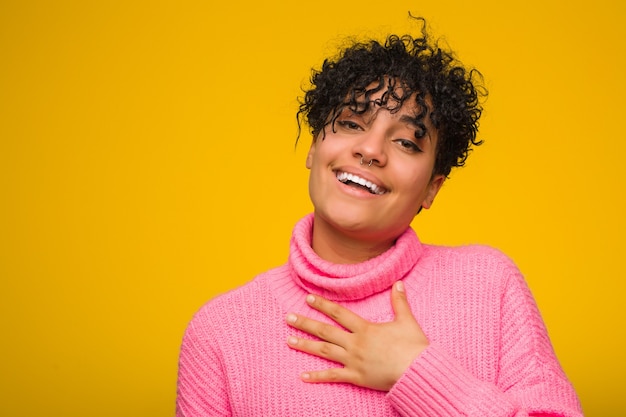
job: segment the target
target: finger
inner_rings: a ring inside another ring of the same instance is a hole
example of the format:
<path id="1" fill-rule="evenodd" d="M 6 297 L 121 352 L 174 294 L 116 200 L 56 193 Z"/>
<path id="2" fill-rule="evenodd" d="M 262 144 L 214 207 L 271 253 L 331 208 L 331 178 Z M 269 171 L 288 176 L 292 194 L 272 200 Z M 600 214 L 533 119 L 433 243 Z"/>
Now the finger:
<path id="1" fill-rule="evenodd" d="M 324 314 L 351 332 L 355 332 L 365 324 L 367 323 L 364 319 L 346 308 L 341 306 L 338 304 L 319 296 L 315 296 L 310 294 L 306 298 L 307 303 L 313 308 Z"/>
<path id="2" fill-rule="evenodd" d="M 292 313 L 289 313 L 286 318 L 288 324 L 293 327 L 320 339 L 340 346 L 345 346 L 347 333 L 343 330 L 333 325 L 317 321 L 304 316 L 300 316 Z"/>
<path id="3" fill-rule="evenodd" d="M 392 288 L 391 297 L 392 308 L 393 308 L 395 315 L 395 319 L 396 321 L 405 319 L 410 318 L 411 320 L 415 320 L 407 300 L 405 289 L 404 285 L 402 281 L 397 281 Z"/>
<path id="4" fill-rule="evenodd" d="M 291 335 L 287 340 L 288 345 L 293 349 L 309 354 L 336 362 L 340 363 L 345 365 L 346 353 L 345 349 L 337 345 L 331 343 L 300 338 Z"/>
<path id="5" fill-rule="evenodd" d="M 345 368 L 331 368 L 326 370 L 314 371 L 303 372 L 300 376 L 303 381 L 309 383 L 354 383 L 354 379 L 351 373 Z"/>

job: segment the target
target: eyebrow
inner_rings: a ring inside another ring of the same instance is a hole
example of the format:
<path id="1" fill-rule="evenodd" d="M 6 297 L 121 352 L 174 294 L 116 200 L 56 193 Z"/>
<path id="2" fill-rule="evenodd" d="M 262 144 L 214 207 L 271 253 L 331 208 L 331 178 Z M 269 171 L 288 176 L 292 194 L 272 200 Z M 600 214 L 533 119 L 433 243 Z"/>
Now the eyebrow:
<path id="1" fill-rule="evenodd" d="M 406 124 L 412 125 L 413 126 L 417 128 L 421 128 L 415 118 L 407 115 L 403 115 L 400 117 L 400 121 Z"/>
<path id="2" fill-rule="evenodd" d="M 419 137 L 415 135 L 416 139 L 422 139 L 426 137 L 428 138 L 429 142 L 432 142 L 432 138 L 431 133 L 424 123 L 420 124 L 417 118 L 406 114 L 400 116 L 399 120 L 400 122 L 411 126 L 415 129 L 415 133 L 423 130 L 424 134 L 423 136 Z M 378 110 L 374 110 L 372 106 L 368 106 L 364 112 L 357 112 L 352 109 L 350 105 L 352 103 L 345 103 L 346 105 L 337 116 L 338 117 L 346 111 L 350 111 L 351 115 L 361 117 L 365 117 L 365 115 L 374 113 Z"/>
<path id="3" fill-rule="evenodd" d="M 416 118 L 412 117 L 408 115 L 401 115 L 399 121 L 412 126 L 416 129 L 416 132 L 423 129 L 424 131 L 424 135 L 420 137 L 415 137 L 418 139 L 422 139 L 426 136 L 430 142 L 432 142 L 432 138 L 430 132 L 430 131 L 426 126 L 425 124 L 420 125 L 416 119 Z"/>

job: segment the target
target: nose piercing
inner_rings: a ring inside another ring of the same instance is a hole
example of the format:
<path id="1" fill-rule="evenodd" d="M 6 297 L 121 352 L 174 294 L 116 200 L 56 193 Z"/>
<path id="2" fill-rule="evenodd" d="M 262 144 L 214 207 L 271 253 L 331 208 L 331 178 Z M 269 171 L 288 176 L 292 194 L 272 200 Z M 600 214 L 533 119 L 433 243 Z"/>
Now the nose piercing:
<path id="1" fill-rule="evenodd" d="M 373 159 L 370 159 L 370 160 L 367 165 L 369 167 L 371 167 L 373 163 Z M 361 156 L 360 161 L 360 165 L 363 165 L 363 156 Z"/>

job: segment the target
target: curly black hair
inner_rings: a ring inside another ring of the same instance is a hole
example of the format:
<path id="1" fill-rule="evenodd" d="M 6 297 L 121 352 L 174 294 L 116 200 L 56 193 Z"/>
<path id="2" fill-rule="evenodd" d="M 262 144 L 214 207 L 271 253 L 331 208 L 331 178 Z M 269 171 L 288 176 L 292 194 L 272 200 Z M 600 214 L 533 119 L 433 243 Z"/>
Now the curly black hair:
<path id="1" fill-rule="evenodd" d="M 333 129 L 335 121 L 345 106 L 358 113 L 365 113 L 373 102 L 384 106 L 393 112 L 399 110 L 407 99 L 414 96 L 420 112 L 416 117 L 418 128 L 416 135 L 421 138 L 428 131 L 423 119 L 429 114 L 432 125 L 437 131 L 438 137 L 433 175 L 441 174 L 447 177 L 453 167 L 463 166 L 472 147 L 483 143 L 477 139 L 478 122 L 482 112 L 481 99 L 488 93 L 482 84 L 482 77 L 478 70 L 465 68 L 454 56 L 452 52 L 441 49 L 437 42 L 430 43 L 424 18 L 417 18 L 423 25 L 420 37 L 389 35 L 383 45 L 376 40 L 354 43 L 342 51 L 337 58 L 325 60 L 320 70 L 313 70 L 310 89 L 306 90 L 297 114 L 298 123 L 301 119 L 307 123 L 314 139 L 330 124 Z M 386 90 L 380 99 L 373 101 L 369 98 L 382 89 Z"/>

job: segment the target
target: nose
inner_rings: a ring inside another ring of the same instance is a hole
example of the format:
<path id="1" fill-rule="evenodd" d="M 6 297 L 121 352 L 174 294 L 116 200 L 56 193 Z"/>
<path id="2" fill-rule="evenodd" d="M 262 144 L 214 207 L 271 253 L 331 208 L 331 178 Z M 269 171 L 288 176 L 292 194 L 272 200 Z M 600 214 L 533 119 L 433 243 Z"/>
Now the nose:
<path id="1" fill-rule="evenodd" d="M 375 165 L 381 167 L 385 166 L 387 162 L 387 157 L 385 147 L 385 137 L 383 132 L 378 132 L 374 129 L 372 129 L 358 139 L 353 146 L 353 156 L 358 159 L 359 163 L 370 167 Z"/>

